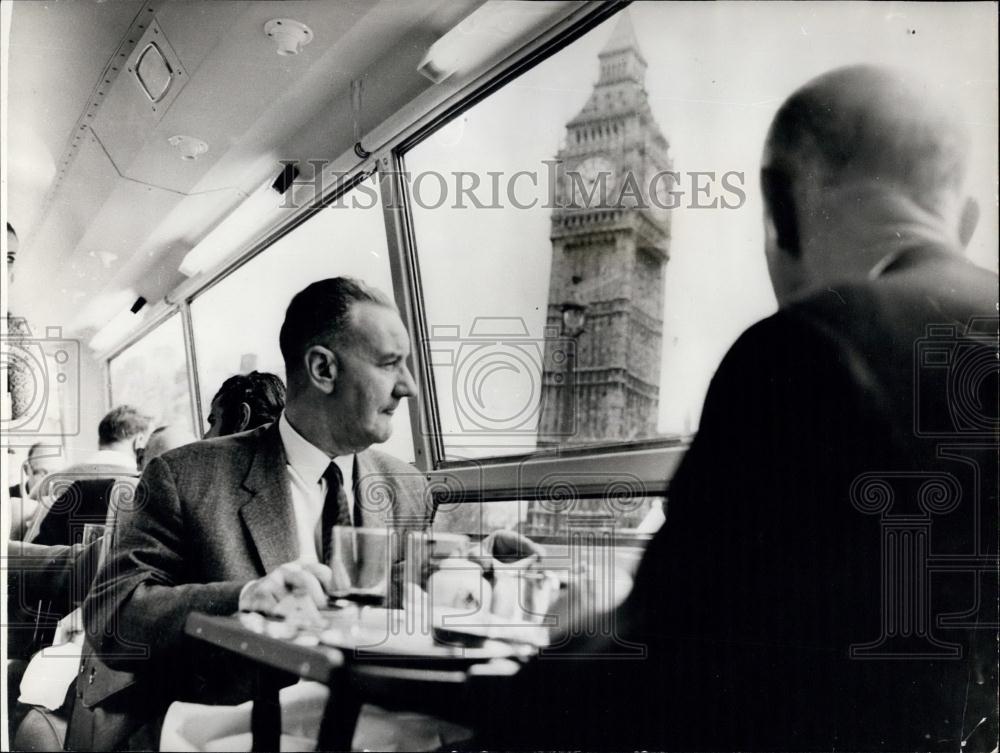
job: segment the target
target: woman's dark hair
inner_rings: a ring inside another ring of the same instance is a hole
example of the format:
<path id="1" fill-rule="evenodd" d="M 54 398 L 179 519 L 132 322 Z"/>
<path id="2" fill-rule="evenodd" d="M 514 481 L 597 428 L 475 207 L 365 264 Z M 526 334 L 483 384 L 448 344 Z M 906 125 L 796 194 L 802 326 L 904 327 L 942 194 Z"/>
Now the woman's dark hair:
<path id="1" fill-rule="evenodd" d="M 245 402 L 250 408 L 250 420 L 243 430 L 249 430 L 277 420 L 285 404 L 285 386 L 281 379 L 273 373 L 253 371 L 247 374 L 236 375 L 225 380 L 211 402 L 217 404 L 222 413 L 224 424 L 240 421 L 239 406 Z M 224 425 L 220 434 L 232 433 L 240 429 L 231 429 Z"/>

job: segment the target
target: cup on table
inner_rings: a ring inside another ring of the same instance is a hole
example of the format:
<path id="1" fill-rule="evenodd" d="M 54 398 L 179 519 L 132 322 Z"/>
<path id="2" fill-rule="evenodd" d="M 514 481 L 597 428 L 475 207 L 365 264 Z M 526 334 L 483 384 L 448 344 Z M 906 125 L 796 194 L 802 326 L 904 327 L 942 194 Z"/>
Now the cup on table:
<path id="1" fill-rule="evenodd" d="M 332 543 L 330 565 L 332 573 L 330 596 L 334 599 L 344 599 L 363 605 L 384 606 L 389 592 L 389 579 L 392 572 L 393 552 L 397 547 L 395 540 L 398 533 L 388 529 L 341 526 L 334 526 L 332 530 Z"/>
<path id="2" fill-rule="evenodd" d="M 450 558 L 455 558 L 466 549 L 469 541 L 468 535 L 434 532 L 429 530 L 407 531 L 404 573 L 404 581 L 426 590 L 429 578 L 435 572 L 440 569 L 442 562 Z"/>

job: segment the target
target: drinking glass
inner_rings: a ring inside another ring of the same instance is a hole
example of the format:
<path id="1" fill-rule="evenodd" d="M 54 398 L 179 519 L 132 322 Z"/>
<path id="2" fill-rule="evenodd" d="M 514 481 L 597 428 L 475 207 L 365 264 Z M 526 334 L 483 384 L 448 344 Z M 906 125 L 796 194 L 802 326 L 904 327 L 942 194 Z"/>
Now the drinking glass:
<path id="1" fill-rule="evenodd" d="M 418 586 L 422 589 L 426 590 L 429 577 L 440 568 L 443 560 L 459 556 L 468 547 L 469 537 L 462 534 L 442 533 L 425 530 L 407 532 L 404 574 L 404 581 Z"/>
<path id="2" fill-rule="evenodd" d="M 332 530 L 332 550 L 329 565 L 332 572 L 330 595 L 332 599 L 345 599 L 361 605 L 385 606 L 389 588 L 389 578 L 392 572 L 393 551 L 398 548 L 395 543 L 397 532 L 387 529 L 340 526 L 334 526 Z"/>

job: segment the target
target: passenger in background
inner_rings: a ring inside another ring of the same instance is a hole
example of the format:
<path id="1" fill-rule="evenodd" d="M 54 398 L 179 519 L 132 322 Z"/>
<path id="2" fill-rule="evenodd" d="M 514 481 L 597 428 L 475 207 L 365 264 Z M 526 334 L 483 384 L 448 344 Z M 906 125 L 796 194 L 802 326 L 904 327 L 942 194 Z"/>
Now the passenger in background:
<path id="1" fill-rule="evenodd" d="M 27 540 L 40 544 L 70 544 L 79 539 L 84 523 L 104 523 L 111 494 L 118 478 L 138 477 L 138 458 L 145 443 L 151 419 L 132 406 L 123 405 L 115 408 L 102 418 L 98 428 L 98 451 L 84 462 L 66 468 L 48 482 L 59 495 L 49 506 L 41 505 Z"/>
<path id="2" fill-rule="evenodd" d="M 974 266 L 962 256 L 978 218 L 975 202 L 964 193 L 969 141 L 954 110 L 934 102 L 923 82 L 878 67 L 857 66 L 833 71 L 806 84 L 780 107 L 766 141 L 761 180 L 766 209 L 766 258 L 780 311 L 746 331 L 725 357 L 710 386 L 697 436 L 670 484 L 668 519 L 645 553 L 630 596 L 614 615 L 615 635 L 578 640 L 526 670 L 481 747 L 728 750 L 992 750 L 997 742 L 997 276 Z M 949 571 L 930 572 L 932 557 L 951 561 Z M 645 646 L 646 658 L 616 658 L 638 646 Z"/>
<path id="3" fill-rule="evenodd" d="M 285 386 L 279 377 L 271 373 L 253 371 L 248 374 L 233 376 L 224 381 L 213 399 L 207 420 L 209 427 L 204 435 L 205 439 L 224 436 L 256 428 L 277 420 L 285 404 Z"/>
<path id="4" fill-rule="evenodd" d="M 40 443 L 35 443 L 29 448 L 26 460 L 21 465 L 16 483 L 10 486 L 8 491 L 11 526 L 9 533 L 9 540 L 22 540 L 29 530 L 37 512 L 37 488 L 42 479 L 57 468 L 56 459 L 48 454 L 56 452 L 56 448 L 46 448 Z"/>
<path id="5" fill-rule="evenodd" d="M 53 448 L 47 448 L 40 443 L 35 443 L 29 448 L 26 460 L 21 465 L 21 475 L 24 479 L 23 489 L 20 477 L 17 482 L 9 487 L 9 497 L 14 498 L 24 498 L 31 494 L 45 475 L 56 469 L 55 459 L 49 456 Z"/>
<path id="6" fill-rule="evenodd" d="M 150 433 L 145 446 L 140 453 L 139 470 L 143 471 L 153 459 L 168 451 L 196 441 L 196 437 L 187 429 L 162 424 Z"/>
<path id="7" fill-rule="evenodd" d="M 423 477 L 408 464 L 368 448 L 389 438 L 398 402 L 414 395 L 416 387 L 406 364 L 410 349 L 409 336 L 390 298 L 350 278 L 333 278 L 311 284 L 291 300 L 279 337 L 289 382 L 287 405 L 278 422 L 226 438 L 197 442 L 154 459 L 145 470 L 138 492 L 144 503 L 120 518 L 113 549 L 84 605 L 87 636 L 112 668 L 136 674 L 134 680 L 114 686 L 95 674 L 88 684 L 104 689 L 75 708 L 67 740 L 68 749 L 156 748 L 163 715 L 174 699 L 216 704 L 242 702 L 251 696 L 251 678 L 216 654 L 207 657 L 183 640 L 183 623 L 191 611 L 228 615 L 242 609 L 270 613 L 292 598 L 316 607 L 325 606 L 330 569 L 320 562 L 326 532 L 337 522 L 348 525 L 424 527 L 432 514 Z M 378 484 L 378 509 L 363 502 Z"/>

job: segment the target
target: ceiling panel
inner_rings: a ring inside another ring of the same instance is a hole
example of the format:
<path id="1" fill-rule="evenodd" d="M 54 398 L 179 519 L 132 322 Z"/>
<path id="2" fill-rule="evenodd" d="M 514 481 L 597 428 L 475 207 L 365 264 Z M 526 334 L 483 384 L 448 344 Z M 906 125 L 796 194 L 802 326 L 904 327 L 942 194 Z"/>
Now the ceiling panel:
<path id="1" fill-rule="evenodd" d="M 51 171 L 65 149 L 74 125 L 86 106 L 100 73 L 144 3 L 133 0 L 117 0 L 109 3 L 79 2 L 17 2 L 12 4 L 11 31 L 8 49 L 8 94 L 7 171 L 12 189 L 8 197 L 8 215 L 22 240 L 30 236 L 39 218 L 40 209 L 51 178 Z"/>
<path id="2" fill-rule="evenodd" d="M 11 154 L 9 170 L 12 217 L 22 239 L 10 300 L 18 313 L 81 333 L 104 325 L 129 291 L 138 291 L 154 304 L 183 280 L 176 268 L 184 255 L 248 193 L 277 172 L 279 159 L 332 158 L 349 149 L 356 139 L 432 85 L 416 73 L 416 65 L 432 42 L 483 0 L 367 0 L 268 2 L 169 0 L 80 2 L 27 2 L 15 4 L 11 58 Z M 143 48 L 141 34 L 152 34 L 149 20 L 154 20 L 166 50 L 173 50 L 186 79 L 165 111 L 155 111 L 126 67 Z M 312 28 L 314 39 L 297 56 L 281 57 L 263 29 L 272 18 L 295 18 Z M 195 161 L 183 161 L 166 141 L 177 134 L 206 140 L 210 151 Z M 43 223 L 37 222 L 43 196 L 60 169 L 66 170 Z M 352 78 L 365 84 L 356 129 L 350 94 Z M 76 135 L 78 152 L 64 169 L 60 161 Z M 117 62 L 122 46 L 126 68 L 104 77 Z"/>

